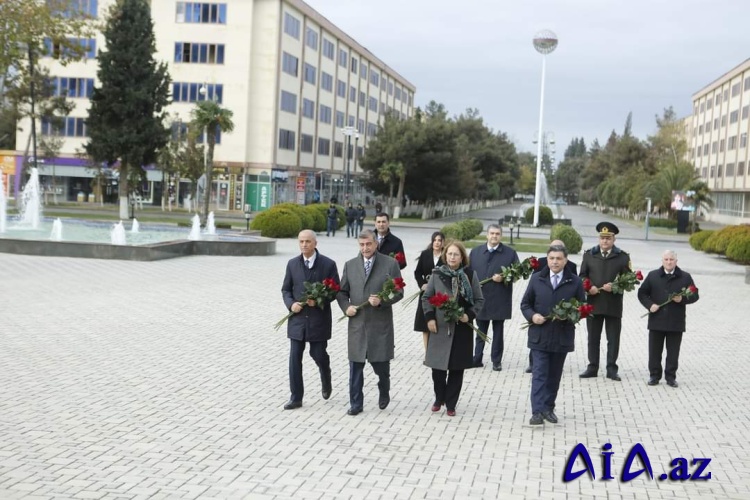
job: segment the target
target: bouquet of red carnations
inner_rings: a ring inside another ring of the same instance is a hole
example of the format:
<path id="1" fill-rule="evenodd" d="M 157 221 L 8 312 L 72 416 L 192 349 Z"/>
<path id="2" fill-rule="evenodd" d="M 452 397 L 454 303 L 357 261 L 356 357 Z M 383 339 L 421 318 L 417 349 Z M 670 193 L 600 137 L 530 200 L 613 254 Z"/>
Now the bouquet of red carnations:
<path id="1" fill-rule="evenodd" d="M 533 256 L 522 261 L 514 263 L 509 266 L 503 266 L 496 274 L 502 274 L 503 278 L 502 283 L 507 285 L 514 283 L 521 279 L 528 279 L 539 267 L 539 263 L 537 258 Z M 487 283 L 493 279 L 490 277 L 480 281 L 480 285 Z"/>
<path id="2" fill-rule="evenodd" d="M 627 291 L 631 291 L 635 289 L 635 287 L 640 285 L 640 283 L 644 278 L 640 270 L 636 271 L 637 272 L 630 271 L 620 274 L 612 281 L 612 294 L 623 294 Z"/>
<path id="3" fill-rule="evenodd" d="M 593 305 L 572 298 L 568 300 L 563 300 L 554 306 L 549 314 L 544 318 L 554 321 L 568 321 L 575 325 L 581 320 L 591 315 L 594 309 Z M 526 329 L 534 323 L 528 322 L 522 326 L 522 329 Z"/>
<path id="4" fill-rule="evenodd" d="M 325 304 L 335 299 L 336 296 L 340 289 L 339 285 L 333 278 L 327 278 L 320 282 L 311 283 L 309 282 L 304 282 L 303 285 L 305 289 L 303 300 L 297 303 L 303 307 L 307 306 L 310 300 L 314 301 L 316 306 L 323 310 Z M 277 330 L 296 313 L 290 311 L 286 316 L 276 323 L 274 329 Z"/>
<path id="5" fill-rule="evenodd" d="M 381 301 L 386 301 L 391 300 L 398 294 L 402 294 L 406 285 L 402 277 L 398 277 L 396 278 L 387 278 L 383 285 L 382 289 L 377 294 Z M 361 304 L 354 306 L 357 310 L 368 305 L 370 301 L 366 301 Z M 339 323 L 350 316 L 345 315 L 338 319 Z"/>
<path id="6" fill-rule="evenodd" d="M 429 303 L 437 309 L 442 311 L 447 322 L 458 323 L 465 312 L 464 308 L 458 304 L 456 297 L 452 297 L 444 293 L 439 292 L 428 299 Z M 474 332 L 485 342 L 489 342 L 489 337 L 483 332 L 474 326 L 472 322 L 468 322 L 467 325 L 471 327 Z"/>
<path id="7" fill-rule="evenodd" d="M 693 285 L 687 287 L 683 287 L 680 291 L 671 293 L 666 301 L 659 305 L 659 309 L 660 308 L 668 304 L 672 301 L 674 297 L 678 296 L 682 296 L 686 298 L 698 293 L 698 289 Z M 652 313 L 650 311 L 645 314 L 641 316 L 642 318 L 647 316 Z"/>

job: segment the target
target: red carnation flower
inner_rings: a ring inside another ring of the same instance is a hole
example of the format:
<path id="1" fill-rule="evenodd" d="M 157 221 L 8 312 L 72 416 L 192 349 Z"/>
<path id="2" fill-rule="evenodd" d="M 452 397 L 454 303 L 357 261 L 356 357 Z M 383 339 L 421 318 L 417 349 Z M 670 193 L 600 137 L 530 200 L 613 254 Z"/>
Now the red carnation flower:
<path id="1" fill-rule="evenodd" d="M 406 286 L 404 281 L 403 278 L 398 277 L 393 279 L 395 290 L 399 291 L 403 290 L 405 286 Z"/>
<path id="2" fill-rule="evenodd" d="M 644 278 L 642 272 L 639 270 L 637 270 L 636 273 L 636 278 L 638 281 L 642 281 Z"/>
<path id="3" fill-rule="evenodd" d="M 406 263 L 406 260 L 405 255 L 403 252 L 399 252 L 395 254 L 394 259 L 401 265 Z"/>
<path id="4" fill-rule="evenodd" d="M 529 258 L 529 263 L 533 270 L 534 268 L 535 272 L 539 267 L 539 263 L 537 259 L 533 256 Z"/>
<path id="5" fill-rule="evenodd" d="M 450 296 L 444 293 L 438 292 L 433 296 L 428 299 L 429 303 L 433 306 L 439 309 L 449 300 L 450 300 Z"/>
<path id="6" fill-rule="evenodd" d="M 588 278 L 584 278 L 583 283 L 583 287 L 585 291 L 585 292 L 589 292 L 593 285 L 592 284 L 591 280 Z"/>
<path id="7" fill-rule="evenodd" d="M 698 290 L 694 285 L 690 285 L 688 288 L 689 292 L 692 294 L 694 294 L 698 292 Z"/>

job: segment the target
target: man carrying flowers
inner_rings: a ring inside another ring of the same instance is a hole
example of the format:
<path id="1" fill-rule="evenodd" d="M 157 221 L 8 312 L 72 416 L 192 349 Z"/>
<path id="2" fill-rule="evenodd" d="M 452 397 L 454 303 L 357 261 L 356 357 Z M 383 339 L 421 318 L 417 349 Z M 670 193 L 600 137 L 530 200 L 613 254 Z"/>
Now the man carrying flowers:
<path id="1" fill-rule="evenodd" d="M 615 245 L 615 235 L 619 233 L 618 227 L 609 222 L 601 222 L 595 227 L 599 235 L 598 244 L 584 253 L 579 277 L 588 279 L 591 285 L 588 291 L 588 300 L 595 308 L 594 316 L 587 317 L 588 343 L 588 357 L 589 363 L 586 369 L 579 374 L 580 378 L 597 378 L 600 362 L 600 347 L 602 330 L 606 328 L 607 347 L 606 368 L 606 377 L 611 380 L 620 381 L 617 362 L 619 351 L 623 309 L 623 295 L 619 287 L 612 285 L 621 274 L 631 273 L 629 255 Z"/>
<path id="2" fill-rule="evenodd" d="M 347 415 L 357 415 L 363 411 L 364 399 L 363 390 L 365 361 L 369 361 L 374 371 L 379 378 L 379 409 L 384 410 L 390 402 L 390 360 L 394 358 L 394 347 L 395 343 L 392 305 L 403 298 L 403 282 L 397 261 L 385 254 L 379 253 L 376 234 L 369 230 L 364 230 L 358 235 L 359 255 L 345 263 L 342 275 L 341 286 L 337 299 L 340 308 L 348 318 L 348 355 L 350 363 L 350 406 Z M 384 294 L 384 286 L 388 280 L 392 282 L 388 294 Z"/>
<path id="3" fill-rule="evenodd" d="M 319 253 L 316 248 L 317 242 L 315 233 L 310 230 L 304 230 L 299 233 L 298 238 L 301 255 L 293 258 L 288 262 L 282 288 L 282 295 L 285 305 L 292 315 L 288 318 L 287 336 L 290 340 L 289 371 L 291 396 L 283 409 L 292 410 L 301 407 L 304 394 L 302 360 L 306 342 L 310 344 L 310 355 L 319 368 L 322 386 L 322 398 L 328 400 L 332 390 L 330 360 L 327 350 L 327 341 L 331 338 L 332 320 L 330 303 L 335 299 L 334 291 L 338 289 L 339 279 L 336 263 L 331 259 Z M 310 286 L 315 283 L 324 283 L 326 290 L 332 290 L 317 301 L 309 297 Z"/>
<path id="4" fill-rule="evenodd" d="M 530 425 L 541 425 L 545 420 L 553 424 L 559 421 L 554 411 L 556 399 L 567 353 L 574 351 L 575 322 L 568 319 L 559 319 L 551 314 L 556 306 L 565 301 L 575 300 L 583 303 L 585 296 L 581 279 L 565 267 L 567 262 L 567 250 L 563 245 L 549 246 L 547 253 L 547 268 L 537 273 L 533 274 L 521 302 L 521 312 L 530 324 L 528 331 L 528 347 L 533 354 L 531 394 L 532 415 Z M 577 317 L 584 316 L 583 311 Z"/>
<path id="5" fill-rule="evenodd" d="M 666 342 L 666 361 L 663 374 L 668 385 L 675 388 L 679 386 L 676 380 L 679 353 L 683 334 L 686 326 L 686 305 L 697 301 L 699 296 L 691 275 L 677 266 L 677 257 L 674 251 L 666 250 L 662 255 L 662 266 L 650 272 L 638 290 L 638 299 L 648 311 L 649 349 L 649 375 L 648 385 L 653 386 L 658 385 L 662 375 L 662 354 Z"/>

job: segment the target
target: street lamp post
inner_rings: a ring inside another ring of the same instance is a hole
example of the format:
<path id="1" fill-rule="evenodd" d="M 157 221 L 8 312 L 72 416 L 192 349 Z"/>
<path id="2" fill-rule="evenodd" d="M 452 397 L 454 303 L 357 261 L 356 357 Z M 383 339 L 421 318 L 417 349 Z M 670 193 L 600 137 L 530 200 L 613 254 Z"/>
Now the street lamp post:
<path id="1" fill-rule="evenodd" d="M 537 157 L 535 194 L 534 215 L 533 224 L 536 228 L 539 224 L 541 180 L 541 162 L 542 158 L 543 124 L 544 92 L 546 59 L 546 55 L 554 51 L 558 43 L 558 38 L 551 30 L 544 30 L 539 32 L 534 36 L 533 43 L 535 49 L 542 54 L 542 68 L 541 85 L 540 108 L 538 134 Z"/>
<path id="2" fill-rule="evenodd" d="M 344 186 L 344 195 L 345 201 L 349 201 L 348 200 L 350 185 L 350 168 L 351 158 L 352 154 L 350 153 L 351 145 L 351 137 L 354 136 L 356 141 L 358 141 L 359 135 L 358 131 L 352 126 L 349 126 L 342 128 L 342 133 L 347 137 L 346 150 L 346 170 Z"/>
<path id="3" fill-rule="evenodd" d="M 649 235 L 649 220 L 652 204 L 652 199 L 649 197 L 646 198 L 647 204 L 646 216 L 645 223 L 645 240 L 648 241 Z"/>
<path id="4" fill-rule="evenodd" d="M 209 196 L 209 206 L 210 204 L 210 198 L 211 190 L 212 186 L 208 186 L 208 129 L 206 124 L 204 127 L 203 141 L 204 155 L 204 171 L 205 179 L 204 196 Z M 207 83 L 204 82 L 200 88 L 199 93 L 204 96 L 204 100 L 208 100 L 208 94 Z M 208 212 L 203 216 L 208 218 Z"/>

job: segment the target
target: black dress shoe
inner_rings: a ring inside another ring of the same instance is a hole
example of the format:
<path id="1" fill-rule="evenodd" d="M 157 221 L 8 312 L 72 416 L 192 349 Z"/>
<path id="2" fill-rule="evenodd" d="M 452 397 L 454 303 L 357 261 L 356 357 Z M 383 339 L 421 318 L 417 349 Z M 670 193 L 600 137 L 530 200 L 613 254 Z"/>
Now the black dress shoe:
<path id="1" fill-rule="evenodd" d="M 474 361 L 473 363 L 473 367 L 478 368 L 480 368 L 484 366 L 484 364 L 480 361 Z"/>
<path id="2" fill-rule="evenodd" d="M 531 418 L 529 422 L 530 425 L 541 425 L 545 422 L 543 418 L 542 413 L 534 413 Z"/>
<path id="3" fill-rule="evenodd" d="M 612 380 L 615 381 L 621 381 L 621 377 L 616 373 L 615 374 L 607 375 L 607 378 Z"/>
<path id="4" fill-rule="evenodd" d="M 302 407 L 302 402 L 300 401 L 291 401 L 291 400 L 285 404 L 284 407 L 285 410 L 291 410 L 296 409 Z"/>
<path id="5" fill-rule="evenodd" d="M 654 377 L 650 377 L 647 383 L 650 386 L 654 386 L 659 384 L 659 379 Z"/>
<path id="6" fill-rule="evenodd" d="M 386 409 L 389 404 L 391 398 L 387 395 L 381 395 L 379 399 L 379 408 L 382 410 Z"/>
<path id="7" fill-rule="evenodd" d="M 502 367 L 501 363 L 493 363 L 493 371 L 502 371 Z"/>
<path id="8" fill-rule="evenodd" d="M 552 410 L 548 410 L 550 411 L 542 412 L 542 417 L 549 422 L 553 424 L 557 424 L 558 423 L 558 419 L 554 412 Z"/>
<path id="9" fill-rule="evenodd" d="M 360 414 L 363 410 L 360 408 L 349 408 L 347 411 L 347 415 L 354 416 Z"/>
<path id="10" fill-rule="evenodd" d="M 674 388 L 676 388 L 680 385 L 674 380 L 667 380 L 667 385 Z"/>
<path id="11" fill-rule="evenodd" d="M 331 395 L 332 389 L 330 386 L 326 387 L 324 386 L 322 389 L 321 393 L 322 397 L 324 400 L 328 400 L 329 399 Z"/>
<path id="12" fill-rule="evenodd" d="M 588 368 L 579 374 L 579 378 L 593 378 L 597 377 L 598 373 L 596 370 L 588 369 Z"/>
<path id="13" fill-rule="evenodd" d="M 532 373 L 532 366 L 527 366 L 525 370 L 525 373 Z"/>

